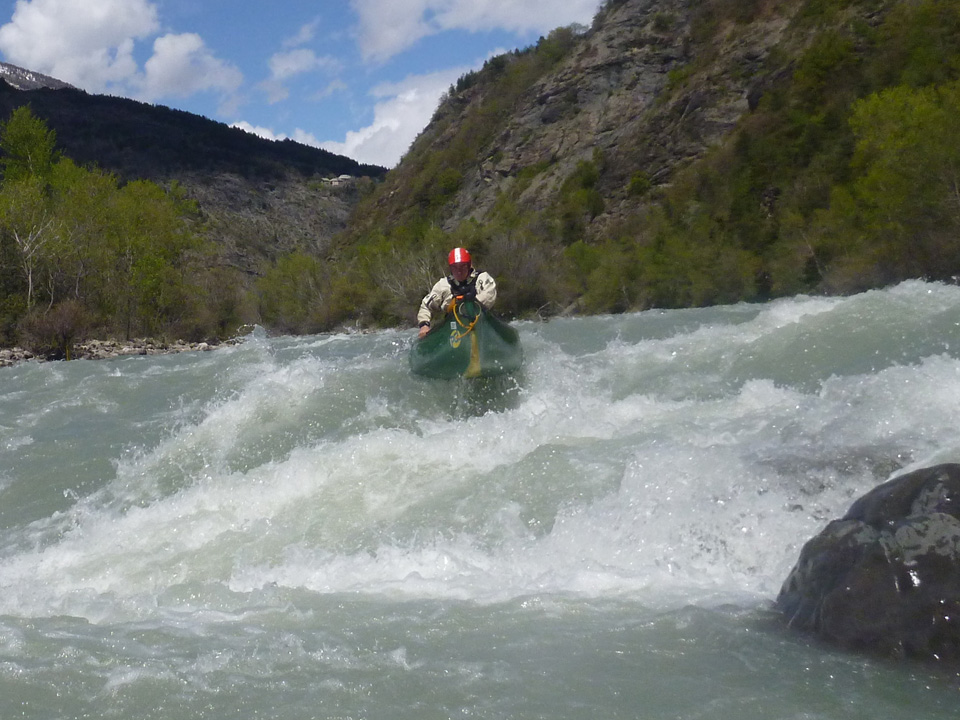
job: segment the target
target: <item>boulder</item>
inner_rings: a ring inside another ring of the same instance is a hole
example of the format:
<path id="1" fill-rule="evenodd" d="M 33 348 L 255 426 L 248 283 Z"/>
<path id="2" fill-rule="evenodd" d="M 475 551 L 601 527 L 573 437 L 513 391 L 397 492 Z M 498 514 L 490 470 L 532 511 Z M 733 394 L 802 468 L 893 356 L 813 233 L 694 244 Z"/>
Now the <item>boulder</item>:
<path id="1" fill-rule="evenodd" d="M 844 648 L 876 652 L 887 656 L 920 658 L 960 665 L 960 464 L 945 464 L 904 474 L 877 487 L 856 501 L 843 518 L 833 521 L 803 547 L 798 561 L 783 585 L 775 604 L 789 626 Z"/>

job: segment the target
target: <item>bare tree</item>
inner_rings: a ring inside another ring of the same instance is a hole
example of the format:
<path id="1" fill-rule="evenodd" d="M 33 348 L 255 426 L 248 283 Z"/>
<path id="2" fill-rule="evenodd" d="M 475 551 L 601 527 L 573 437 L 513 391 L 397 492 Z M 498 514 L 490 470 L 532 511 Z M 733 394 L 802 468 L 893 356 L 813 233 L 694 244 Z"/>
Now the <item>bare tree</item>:
<path id="1" fill-rule="evenodd" d="M 32 177 L 18 182 L 6 183 L 0 191 L 0 227 L 13 239 L 18 251 L 18 264 L 27 287 L 27 309 L 31 308 L 35 300 L 35 288 L 37 274 L 45 258 L 43 249 L 56 235 L 59 223 L 45 195 L 41 182 Z"/>

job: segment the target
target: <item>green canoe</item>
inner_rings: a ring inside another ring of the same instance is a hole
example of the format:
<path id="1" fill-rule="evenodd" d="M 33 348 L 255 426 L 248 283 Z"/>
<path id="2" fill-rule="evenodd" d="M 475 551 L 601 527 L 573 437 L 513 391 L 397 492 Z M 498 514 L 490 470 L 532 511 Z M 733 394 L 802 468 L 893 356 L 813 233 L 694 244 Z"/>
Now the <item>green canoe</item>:
<path id="1" fill-rule="evenodd" d="M 523 356 L 518 334 L 516 330 L 498 319 L 475 301 L 459 301 L 445 317 L 443 323 L 435 324 L 426 336 L 415 341 L 410 352 L 410 365 L 413 373 L 430 378 L 450 379 L 460 377 L 470 378 L 487 377 L 514 372 L 521 367 Z"/>

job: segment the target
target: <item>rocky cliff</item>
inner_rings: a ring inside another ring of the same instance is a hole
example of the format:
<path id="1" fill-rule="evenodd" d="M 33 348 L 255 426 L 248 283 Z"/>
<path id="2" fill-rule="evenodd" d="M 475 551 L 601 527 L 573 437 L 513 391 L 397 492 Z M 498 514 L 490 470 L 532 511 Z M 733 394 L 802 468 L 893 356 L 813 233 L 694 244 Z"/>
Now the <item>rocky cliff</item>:
<path id="1" fill-rule="evenodd" d="M 444 229 L 453 230 L 466 220 L 486 220 L 502 194 L 509 193 L 526 169 L 543 169 L 519 192 L 519 205 L 538 212 L 555 203 L 565 181 L 575 172 L 578 163 L 598 160 L 602 170 L 596 184 L 605 208 L 590 221 L 586 238 L 597 238 L 644 202 L 630 181 L 641 176 L 652 187 L 668 185 L 678 170 L 725 140 L 754 105 L 766 85 L 786 71 L 783 53 L 785 34 L 800 2 L 747 3 L 742 15 L 721 12 L 720 3 L 704 3 L 687 0 L 630 0 L 605 3 L 590 29 L 575 27 L 571 51 L 520 95 L 514 107 L 496 116 L 487 109 L 494 87 L 482 72 L 477 82 L 461 90 L 453 89 L 397 170 L 388 177 L 380 203 L 385 215 L 399 217 L 410 197 L 403 189 L 412 185 L 410 174 L 422 170 L 424 156 L 463 141 L 463 128 L 481 114 L 497 129 L 486 135 L 463 170 L 461 183 L 439 216 Z M 501 64 L 508 66 L 515 59 L 508 55 Z"/>
<path id="2" fill-rule="evenodd" d="M 480 217 L 492 207 L 498 193 L 524 168 L 548 162 L 551 167 L 521 195 L 521 202 L 542 209 L 555 197 L 563 181 L 573 173 L 578 162 L 589 161 L 599 153 L 603 171 L 596 185 L 605 201 L 605 210 L 591 223 L 590 234 L 601 235 L 605 227 L 623 216 L 635 202 L 628 193 L 630 178 L 642 171 L 653 185 L 669 182 L 677 166 L 702 155 L 705 149 L 723 140 L 749 108 L 749 96 L 790 18 L 775 13 L 743 27 L 731 26 L 721 46 L 711 48 L 718 60 L 690 73 L 682 83 L 678 77 L 696 61 L 696 49 L 692 41 L 695 3 L 682 0 L 632 0 L 610 10 L 557 69 L 535 84 L 496 139 L 482 152 L 483 160 L 465 183 L 461 200 L 446 222 L 449 227 L 469 217 Z M 472 97 L 451 100 L 470 103 Z"/>

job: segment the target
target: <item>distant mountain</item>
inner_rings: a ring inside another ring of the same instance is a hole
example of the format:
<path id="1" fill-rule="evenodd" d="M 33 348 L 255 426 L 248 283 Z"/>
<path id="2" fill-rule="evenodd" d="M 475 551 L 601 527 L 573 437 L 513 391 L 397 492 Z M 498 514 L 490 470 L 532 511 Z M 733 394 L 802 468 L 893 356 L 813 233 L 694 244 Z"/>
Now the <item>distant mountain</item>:
<path id="1" fill-rule="evenodd" d="M 4 80 L 11 86 L 19 90 L 34 90 L 42 88 L 55 89 L 74 89 L 69 84 L 51 77 L 15 66 L 11 64 L 0 62 L 0 79 Z"/>
<path id="2" fill-rule="evenodd" d="M 121 180 L 148 179 L 162 184 L 177 181 L 199 202 L 209 236 L 224 247 L 223 262 L 255 275 L 279 255 L 296 249 L 322 253 L 334 235 L 343 229 L 358 195 L 354 184 L 326 187 L 320 179 L 348 175 L 354 178 L 381 178 L 387 170 L 289 140 L 275 142 L 194 114 L 124 98 L 87 93 L 59 80 L 0 62 L 0 120 L 4 120 L 18 107 L 27 105 L 55 131 L 58 149 L 80 165 L 93 165 L 116 174 Z"/>
<path id="3" fill-rule="evenodd" d="M 64 84 L 60 87 L 44 85 L 25 90 L 6 82 L 0 84 L 0 116 L 7 117 L 15 108 L 26 104 L 56 132 L 58 143 L 63 152 L 81 164 L 93 163 L 127 178 L 167 179 L 188 172 L 229 172 L 248 177 L 278 177 L 293 171 L 305 177 L 350 175 L 378 177 L 385 173 L 384 168 L 361 164 L 346 157 L 289 140 L 271 141 L 239 129 L 194 114 L 124 98 L 86 93 Z M 15 77 L 20 84 L 33 74 L 22 71 Z"/>

